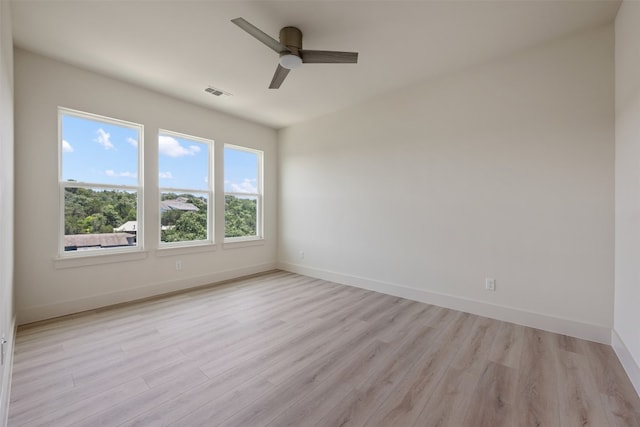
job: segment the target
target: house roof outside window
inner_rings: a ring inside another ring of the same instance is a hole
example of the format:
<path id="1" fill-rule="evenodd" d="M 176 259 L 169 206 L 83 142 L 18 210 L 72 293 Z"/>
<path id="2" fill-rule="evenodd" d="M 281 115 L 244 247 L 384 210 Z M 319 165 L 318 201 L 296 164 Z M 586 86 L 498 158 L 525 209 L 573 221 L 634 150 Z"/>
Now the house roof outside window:
<path id="1" fill-rule="evenodd" d="M 165 212 L 169 210 L 194 211 L 198 211 L 199 210 L 196 206 L 191 203 L 187 202 L 187 198 L 183 197 L 178 197 L 177 199 L 169 200 L 164 200 L 160 202 L 161 212 Z"/>

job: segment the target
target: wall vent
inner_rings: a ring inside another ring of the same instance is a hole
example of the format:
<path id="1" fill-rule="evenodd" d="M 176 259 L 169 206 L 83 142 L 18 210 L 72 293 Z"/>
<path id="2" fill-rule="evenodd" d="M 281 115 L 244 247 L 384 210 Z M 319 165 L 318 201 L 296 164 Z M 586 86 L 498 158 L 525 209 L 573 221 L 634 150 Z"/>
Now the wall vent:
<path id="1" fill-rule="evenodd" d="M 219 97 L 227 97 L 231 96 L 231 94 L 227 92 L 217 88 L 210 86 L 205 89 L 205 92 L 209 93 L 212 95 Z"/>

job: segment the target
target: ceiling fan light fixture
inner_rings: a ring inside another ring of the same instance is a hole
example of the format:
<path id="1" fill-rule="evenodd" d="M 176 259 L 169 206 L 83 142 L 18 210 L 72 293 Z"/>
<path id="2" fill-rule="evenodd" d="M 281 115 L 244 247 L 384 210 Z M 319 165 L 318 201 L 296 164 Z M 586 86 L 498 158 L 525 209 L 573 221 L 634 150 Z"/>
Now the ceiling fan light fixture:
<path id="1" fill-rule="evenodd" d="M 299 68 L 302 64 L 302 59 L 298 56 L 294 54 L 284 54 L 280 56 L 279 62 L 281 66 L 290 70 L 292 69 Z"/>

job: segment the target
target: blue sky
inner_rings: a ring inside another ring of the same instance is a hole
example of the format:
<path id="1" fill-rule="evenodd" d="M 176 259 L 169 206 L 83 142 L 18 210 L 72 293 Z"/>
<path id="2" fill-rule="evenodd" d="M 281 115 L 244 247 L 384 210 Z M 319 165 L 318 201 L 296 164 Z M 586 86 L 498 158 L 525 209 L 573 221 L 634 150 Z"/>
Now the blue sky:
<path id="1" fill-rule="evenodd" d="M 210 145 L 205 142 L 201 142 L 180 137 L 174 135 L 160 134 L 158 141 L 160 187 L 167 187 L 204 190 L 208 190 L 208 162 Z"/>
<path id="2" fill-rule="evenodd" d="M 225 147 L 224 161 L 225 165 L 224 178 L 224 192 L 247 193 L 257 193 L 257 184 L 258 158 L 255 153 Z"/>
<path id="3" fill-rule="evenodd" d="M 72 180 L 101 184 L 126 185 L 136 185 L 138 176 L 137 149 L 139 138 L 137 129 L 87 119 L 68 115 L 62 115 L 62 144 L 63 180 Z M 208 159 L 210 147 L 208 143 L 177 136 L 173 134 L 160 134 L 158 141 L 159 161 L 158 166 L 160 187 L 208 190 Z M 253 153 L 229 148 L 225 148 L 225 164 L 224 183 L 225 191 L 245 193 L 256 192 L 258 157 Z"/>
<path id="4" fill-rule="evenodd" d="M 127 185 L 136 185 L 138 173 L 137 151 L 138 133 L 136 129 L 129 128 L 67 115 L 63 115 L 62 122 L 63 180 L 73 180 L 85 182 Z"/>

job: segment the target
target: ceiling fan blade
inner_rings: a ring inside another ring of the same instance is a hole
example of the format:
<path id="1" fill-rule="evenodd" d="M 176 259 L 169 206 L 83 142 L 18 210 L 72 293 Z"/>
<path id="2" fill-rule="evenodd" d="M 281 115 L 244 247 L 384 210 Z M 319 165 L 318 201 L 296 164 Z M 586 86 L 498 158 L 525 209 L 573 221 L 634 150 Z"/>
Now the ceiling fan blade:
<path id="1" fill-rule="evenodd" d="M 300 51 L 303 63 L 357 63 L 358 57 L 358 53 L 356 52 L 324 51 L 316 50 L 303 50 Z"/>
<path id="2" fill-rule="evenodd" d="M 275 72 L 269 87 L 269 89 L 278 89 L 281 85 L 288 74 L 290 70 L 281 66 L 279 63 Z"/>
<path id="3" fill-rule="evenodd" d="M 291 51 L 287 47 L 281 44 L 281 43 L 250 23 L 243 18 L 239 17 L 231 20 L 231 22 L 235 24 L 244 30 L 252 36 L 273 50 L 278 53 Z"/>

